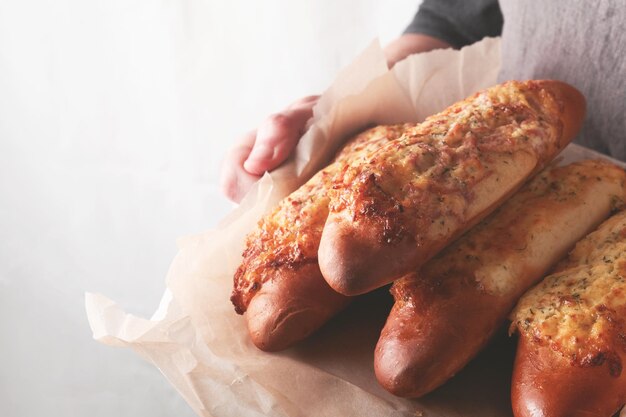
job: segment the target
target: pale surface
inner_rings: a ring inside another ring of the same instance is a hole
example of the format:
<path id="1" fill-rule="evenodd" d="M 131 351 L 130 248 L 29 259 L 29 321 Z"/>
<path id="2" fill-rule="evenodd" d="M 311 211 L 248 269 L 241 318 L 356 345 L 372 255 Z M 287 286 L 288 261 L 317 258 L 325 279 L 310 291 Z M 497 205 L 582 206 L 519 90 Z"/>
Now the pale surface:
<path id="1" fill-rule="evenodd" d="M 345 65 L 378 35 L 384 43 L 399 34 L 411 18 L 420 0 L 295 2 L 290 0 L 242 1 L 77 0 L 0 1 L 0 267 L 0 417 L 193 416 L 193 412 L 156 369 L 128 350 L 106 347 L 94 342 L 85 317 L 83 291 L 104 292 L 131 312 L 147 317 L 155 310 L 164 288 L 164 277 L 176 251 L 175 238 L 211 228 L 232 208 L 217 190 L 218 163 L 232 140 L 297 97 L 322 91 Z"/>

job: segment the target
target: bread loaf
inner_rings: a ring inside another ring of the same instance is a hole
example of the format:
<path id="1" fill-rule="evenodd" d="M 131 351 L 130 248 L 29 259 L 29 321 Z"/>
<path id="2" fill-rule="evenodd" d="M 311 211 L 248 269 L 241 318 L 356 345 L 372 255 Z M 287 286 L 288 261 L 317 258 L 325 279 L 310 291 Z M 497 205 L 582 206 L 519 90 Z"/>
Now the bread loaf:
<path id="1" fill-rule="evenodd" d="M 330 211 L 322 234 L 319 251 L 319 261 L 322 274 L 332 288 L 345 295 L 360 294 L 381 286 L 417 269 L 452 241 L 491 212 L 534 174 L 540 171 L 576 134 L 582 122 L 585 105 L 583 96 L 571 86 L 557 81 L 539 81 L 517 82 L 512 81 L 482 91 L 429 118 L 422 124 L 408 128 L 394 140 L 367 157 L 348 164 L 336 174 L 330 196 Z"/>
<path id="2" fill-rule="evenodd" d="M 248 235 L 242 262 L 235 275 L 231 300 L 239 314 L 246 312 L 248 328 L 253 342 L 261 349 L 271 351 L 284 349 L 308 336 L 327 320 L 348 304 L 349 298 L 335 292 L 325 282 L 320 272 L 317 260 L 319 241 L 328 210 L 330 179 L 344 164 L 362 158 L 393 138 L 407 127 L 401 125 L 375 127 L 356 136 L 338 153 L 334 162 L 314 176 L 306 183 L 286 198 L 273 210 L 260 221 L 256 229 Z"/>
<path id="3" fill-rule="evenodd" d="M 605 222 L 594 232 L 578 243 L 568 258 L 557 266 L 556 271 L 523 296 L 512 314 L 512 329 L 520 332 L 512 379 L 512 401 L 515 417 L 547 416 L 554 417 L 611 417 L 626 401 L 626 373 L 623 368 L 626 361 L 626 211 L 622 211 Z"/>
<path id="4" fill-rule="evenodd" d="M 389 391 L 399 396 L 418 397 L 432 391 L 464 367 L 486 344 L 501 326 L 520 296 L 554 266 L 578 240 L 608 217 L 616 201 L 622 201 L 626 193 L 626 173 L 620 168 L 606 162 L 586 160 L 562 167 L 547 169 L 534 178 L 494 213 L 423 266 L 420 271 L 408 275 L 396 281 L 391 289 L 395 302 L 377 345 L 375 353 L 375 369 L 378 380 Z"/>

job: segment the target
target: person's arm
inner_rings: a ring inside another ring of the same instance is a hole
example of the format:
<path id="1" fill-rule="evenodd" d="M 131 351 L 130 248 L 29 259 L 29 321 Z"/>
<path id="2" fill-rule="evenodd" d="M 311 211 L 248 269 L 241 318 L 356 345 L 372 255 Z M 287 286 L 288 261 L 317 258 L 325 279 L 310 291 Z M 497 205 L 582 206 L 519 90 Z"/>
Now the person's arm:
<path id="1" fill-rule="evenodd" d="M 387 45 L 384 50 L 388 65 L 391 68 L 398 62 L 413 54 L 439 49 L 451 48 L 452 46 L 447 42 L 431 36 L 419 33 L 405 33 L 405 34 L 394 40 Z"/>
<path id="2" fill-rule="evenodd" d="M 443 41 L 457 49 L 474 43 L 488 36 L 500 36 L 503 26 L 503 17 L 497 0 L 423 0 L 418 11 L 411 22 L 405 30 L 403 34 L 418 34 L 427 35 Z"/>

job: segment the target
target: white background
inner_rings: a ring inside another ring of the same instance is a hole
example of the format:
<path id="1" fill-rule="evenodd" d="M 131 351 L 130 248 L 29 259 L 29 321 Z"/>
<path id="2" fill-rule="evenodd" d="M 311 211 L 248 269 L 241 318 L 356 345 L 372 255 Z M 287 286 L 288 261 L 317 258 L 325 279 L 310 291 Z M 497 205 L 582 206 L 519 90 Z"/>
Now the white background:
<path id="1" fill-rule="evenodd" d="M 176 251 L 175 238 L 213 227 L 232 207 L 217 189 L 219 162 L 234 139 L 299 96 L 322 92 L 340 68 L 346 65 L 377 35 L 384 43 L 399 35 L 417 8 L 419 0 L 267 1 L 129 0 L 0 0 L 0 417 L 192 416 L 191 410 L 152 365 L 145 363 L 131 352 L 100 345 L 92 341 L 83 306 L 84 291 L 104 293 L 133 313 L 148 317 L 156 307 L 163 291 L 165 273 Z"/>

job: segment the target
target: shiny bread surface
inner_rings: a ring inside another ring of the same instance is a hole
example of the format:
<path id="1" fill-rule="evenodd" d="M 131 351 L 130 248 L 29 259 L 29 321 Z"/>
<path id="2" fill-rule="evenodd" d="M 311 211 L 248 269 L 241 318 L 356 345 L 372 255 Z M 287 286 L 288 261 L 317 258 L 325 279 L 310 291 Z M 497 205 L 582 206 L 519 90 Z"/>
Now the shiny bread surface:
<path id="1" fill-rule="evenodd" d="M 242 262 L 235 274 L 231 299 L 237 313 L 242 314 L 249 309 L 247 316 L 248 327 L 254 343 L 260 348 L 266 350 L 281 350 L 306 337 L 347 304 L 348 298 L 338 294 L 328 287 L 319 270 L 317 256 L 321 232 L 328 213 L 329 193 L 332 177 L 343 165 L 364 157 L 397 136 L 407 127 L 405 125 L 375 127 L 357 135 L 346 144 L 331 164 L 313 176 L 310 180 L 279 203 L 277 207 L 259 221 L 258 225 L 247 237 Z"/>
<path id="2" fill-rule="evenodd" d="M 330 195 L 330 212 L 322 235 L 319 252 L 320 269 L 331 287 L 343 294 L 354 295 L 366 292 L 390 282 L 416 269 L 456 238 L 491 212 L 517 189 L 532 175 L 540 171 L 574 136 L 582 123 L 585 105 L 583 96 L 571 86 L 557 81 L 510 81 L 480 92 L 427 119 L 424 123 L 407 129 L 401 136 L 367 157 L 345 165 L 335 176 Z"/>
<path id="3" fill-rule="evenodd" d="M 382 385 L 394 394 L 412 397 L 424 395 L 443 383 L 467 364 L 492 337 L 522 294 L 545 275 L 579 239 L 608 217 L 617 202 L 623 201 L 626 194 L 626 173 L 620 168 L 608 162 L 587 160 L 565 166 L 547 169 L 534 178 L 494 213 L 415 272 L 396 281 L 391 288 L 395 303 L 379 340 L 375 355 L 376 376 Z"/>

